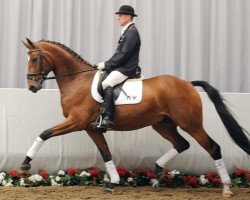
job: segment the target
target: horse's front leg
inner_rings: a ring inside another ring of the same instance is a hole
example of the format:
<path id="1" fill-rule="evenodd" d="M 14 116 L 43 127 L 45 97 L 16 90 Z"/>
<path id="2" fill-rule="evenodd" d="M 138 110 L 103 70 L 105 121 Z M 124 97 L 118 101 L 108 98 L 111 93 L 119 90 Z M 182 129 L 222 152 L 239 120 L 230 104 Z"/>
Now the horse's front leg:
<path id="1" fill-rule="evenodd" d="M 78 131 L 79 129 L 75 121 L 70 116 L 61 123 L 51 128 L 46 130 L 37 137 L 37 138 L 31 147 L 28 151 L 26 155 L 26 157 L 21 166 L 21 172 L 23 172 L 30 169 L 31 168 L 30 161 L 33 160 L 36 155 L 36 154 L 46 140 L 52 137 L 61 135 L 75 131 Z"/>
<path id="2" fill-rule="evenodd" d="M 106 192 L 113 192 L 114 190 L 115 185 L 119 184 L 120 180 L 120 178 L 115 166 L 110 152 L 106 141 L 104 137 L 102 132 L 94 131 L 87 131 L 88 134 L 94 142 L 98 148 L 100 152 L 105 163 L 106 169 L 109 175 L 111 180 L 110 181 L 105 189 Z"/>

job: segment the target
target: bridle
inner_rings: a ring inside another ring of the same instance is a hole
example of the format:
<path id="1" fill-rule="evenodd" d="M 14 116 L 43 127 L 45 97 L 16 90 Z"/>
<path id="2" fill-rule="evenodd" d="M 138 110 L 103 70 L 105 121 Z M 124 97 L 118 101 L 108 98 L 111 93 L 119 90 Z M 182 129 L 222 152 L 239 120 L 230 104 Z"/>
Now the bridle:
<path id="1" fill-rule="evenodd" d="M 41 50 L 43 49 L 35 49 L 31 50 L 27 53 L 29 54 L 33 52 L 37 52 L 38 50 L 39 54 L 39 58 L 38 62 L 39 72 L 33 73 L 27 73 L 27 79 L 31 80 L 36 81 L 34 77 L 41 76 L 41 78 L 40 82 L 44 82 L 42 81 L 46 80 L 47 76 L 44 70 L 44 68 L 43 64 L 44 60 L 49 64 L 49 66 L 53 67 L 49 62 L 44 55 L 43 51 Z"/>
<path id="2" fill-rule="evenodd" d="M 97 70 L 97 66 L 93 66 L 92 65 L 93 69 L 84 70 L 76 72 L 69 73 L 51 77 L 47 77 L 47 75 L 44 70 L 44 59 L 50 67 L 52 70 L 54 67 L 55 66 L 50 64 L 50 63 L 44 55 L 43 50 L 38 48 L 37 49 L 33 49 L 28 51 L 28 54 L 38 51 L 39 53 L 39 58 L 38 62 L 39 72 L 33 73 L 27 73 L 27 79 L 32 80 L 41 84 L 44 82 L 42 81 L 54 79 L 61 78 L 73 75 L 76 75 L 85 72 Z M 39 81 L 35 80 L 35 76 L 36 78 L 37 76 L 41 76 L 41 79 Z"/>

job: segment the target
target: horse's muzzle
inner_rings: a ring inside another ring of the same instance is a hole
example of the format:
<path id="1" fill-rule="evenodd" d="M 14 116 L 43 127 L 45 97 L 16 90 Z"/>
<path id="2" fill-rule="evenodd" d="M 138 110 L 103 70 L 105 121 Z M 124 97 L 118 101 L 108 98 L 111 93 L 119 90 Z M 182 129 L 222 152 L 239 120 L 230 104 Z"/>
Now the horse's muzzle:
<path id="1" fill-rule="evenodd" d="M 42 84 L 37 82 L 34 83 L 29 86 L 29 90 L 33 92 L 34 93 L 35 93 L 42 88 Z"/>

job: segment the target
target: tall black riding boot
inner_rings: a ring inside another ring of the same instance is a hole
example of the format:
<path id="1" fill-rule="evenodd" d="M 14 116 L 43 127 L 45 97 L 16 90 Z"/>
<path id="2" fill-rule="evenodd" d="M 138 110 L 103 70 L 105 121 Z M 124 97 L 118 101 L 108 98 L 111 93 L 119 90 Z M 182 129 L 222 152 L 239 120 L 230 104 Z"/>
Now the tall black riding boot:
<path id="1" fill-rule="evenodd" d="M 105 129 L 109 129 L 110 128 L 114 125 L 113 121 L 115 112 L 114 97 L 113 92 L 113 88 L 110 86 L 109 86 L 105 88 L 104 93 L 104 116 L 100 127 Z"/>

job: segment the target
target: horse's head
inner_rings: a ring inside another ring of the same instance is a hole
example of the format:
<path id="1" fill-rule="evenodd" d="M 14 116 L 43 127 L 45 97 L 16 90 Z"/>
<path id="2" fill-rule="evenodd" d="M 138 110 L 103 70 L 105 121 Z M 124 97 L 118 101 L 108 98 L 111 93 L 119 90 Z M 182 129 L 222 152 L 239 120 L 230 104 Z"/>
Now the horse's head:
<path id="1" fill-rule="evenodd" d="M 29 90 L 35 93 L 42 88 L 43 81 L 46 79 L 48 73 L 52 70 L 52 66 L 48 60 L 43 49 L 35 43 L 34 43 L 27 38 L 27 42 L 24 42 L 23 40 L 23 44 L 29 49 L 28 54 L 28 70 L 27 77 Z"/>

